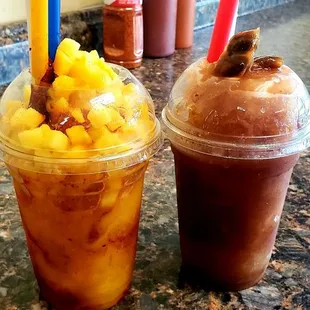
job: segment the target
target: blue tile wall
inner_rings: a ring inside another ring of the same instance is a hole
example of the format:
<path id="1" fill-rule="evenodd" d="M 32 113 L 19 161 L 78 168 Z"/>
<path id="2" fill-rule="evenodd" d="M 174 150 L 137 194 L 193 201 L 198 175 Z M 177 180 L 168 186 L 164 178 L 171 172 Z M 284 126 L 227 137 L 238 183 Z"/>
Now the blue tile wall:
<path id="1" fill-rule="evenodd" d="M 29 66 L 28 47 L 28 41 L 24 41 L 22 42 L 4 46 L 0 47 L 0 85 L 6 84 L 13 80 L 21 71 Z"/>

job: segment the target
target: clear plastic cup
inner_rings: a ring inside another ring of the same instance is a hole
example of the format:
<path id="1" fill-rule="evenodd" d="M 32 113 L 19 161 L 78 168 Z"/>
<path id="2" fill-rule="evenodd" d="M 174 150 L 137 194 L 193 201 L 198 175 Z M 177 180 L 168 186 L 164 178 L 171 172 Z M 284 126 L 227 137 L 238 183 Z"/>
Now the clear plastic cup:
<path id="1" fill-rule="evenodd" d="M 189 67 L 181 76 L 173 87 L 169 102 L 162 114 L 164 131 L 171 144 L 175 161 L 182 267 L 185 278 L 190 283 L 199 284 L 211 289 L 236 291 L 250 287 L 261 279 L 270 259 L 291 175 L 300 153 L 310 145 L 310 111 L 309 95 L 302 81 L 291 69 L 283 65 L 277 70 L 264 69 L 247 73 L 241 77 L 220 77 L 209 74 L 214 65 L 208 64 L 205 59 L 200 59 Z"/>
<path id="2" fill-rule="evenodd" d="M 0 147 L 2 151 L 2 158 L 12 176 L 27 241 L 28 248 L 42 297 L 56 309 L 106 309 L 117 303 L 129 289 L 134 268 L 144 175 L 150 158 L 157 152 L 162 143 L 159 121 L 155 117 L 152 99 L 146 90 L 129 71 L 116 65 L 110 65 L 118 76 L 115 86 L 99 90 L 76 88 L 72 89 L 60 88 L 31 87 L 38 97 L 32 97 L 32 107 L 37 104 L 43 96 L 50 113 L 49 121 L 45 118 L 46 125 L 41 128 L 42 133 L 38 134 L 38 130 L 29 129 L 29 124 L 23 113 L 28 107 L 31 76 L 27 71 L 20 74 L 8 88 L 3 96 L 0 107 Z M 81 134 L 73 137 L 67 150 L 59 150 L 58 135 L 63 139 L 68 130 L 81 116 L 74 110 L 75 119 L 66 118 L 66 114 L 53 113 L 53 109 L 63 108 L 63 101 L 55 100 L 56 90 L 72 104 L 82 107 L 84 114 L 88 113 L 88 120 L 80 125 Z M 99 129 L 92 126 L 103 119 L 103 115 L 99 120 L 89 116 L 90 110 L 100 110 L 103 106 L 118 112 L 121 117 L 121 125 L 114 121 Z M 82 144 L 72 145 L 74 140 L 89 141 L 86 146 Z M 33 119 L 38 115 L 31 110 Z M 35 109 L 40 110 L 39 104 Z"/>

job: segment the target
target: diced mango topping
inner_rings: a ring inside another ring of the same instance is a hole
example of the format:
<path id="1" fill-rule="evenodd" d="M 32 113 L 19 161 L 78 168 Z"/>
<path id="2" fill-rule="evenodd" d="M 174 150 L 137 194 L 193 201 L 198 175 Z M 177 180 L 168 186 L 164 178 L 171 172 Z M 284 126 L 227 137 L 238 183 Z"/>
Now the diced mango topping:
<path id="1" fill-rule="evenodd" d="M 97 129 L 101 128 L 112 121 L 112 117 L 110 113 L 110 109 L 105 107 L 101 108 L 103 109 L 93 109 L 89 112 L 87 117 L 93 127 Z"/>
<path id="2" fill-rule="evenodd" d="M 77 125 L 78 126 L 74 126 L 66 130 L 67 135 L 69 138 L 72 145 L 88 145 L 92 143 L 92 139 L 91 138 L 83 126 Z"/>
<path id="3" fill-rule="evenodd" d="M 44 137 L 44 147 L 47 149 L 58 151 L 63 151 L 68 149 L 70 144 L 69 138 L 63 133 L 59 131 L 55 130 L 51 130 L 48 125 L 43 125 L 40 127 L 43 133 Z"/>
<path id="4" fill-rule="evenodd" d="M 116 77 L 117 77 L 117 75 L 109 65 L 105 62 L 103 58 L 100 58 L 96 63 L 101 69 L 109 75 L 112 79 Z"/>
<path id="5" fill-rule="evenodd" d="M 50 104 L 50 112 L 54 112 L 52 111 L 59 113 L 67 113 L 69 110 L 69 104 L 67 100 L 63 97 L 59 98 L 61 99 L 57 99 L 51 103 Z"/>
<path id="6" fill-rule="evenodd" d="M 110 112 L 111 120 L 107 125 L 108 129 L 113 132 L 119 128 L 123 125 L 125 124 L 125 122 L 124 118 L 122 118 L 118 111 L 117 111 L 114 109 L 110 109 Z"/>
<path id="7" fill-rule="evenodd" d="M 62 97 L 68 100 L 71 93 L 77 86 L 76 80 L 74 78 L 67 76 L 58 76 L 53 83 L 53 87 L 54 93 L 53 91 L 53 96 L 57 98 L 62 98 Z"/>
<path id="8" fill-rule="evenodd" d="M 134 84 L 132 83 L 130 83 L 126 85 L 123 88 L 123 93 L 124 95 L 128 95 L 135 94 L 136 90 L 136 88 Z"/>
<path id="9" fill-rule="evenodd" d="M 42 132 L 41 128 L 34 128 L 36 129 L 26 130 L 24 131 L 19 133 L 18 136 L 22 145 L 27 147 L 34 148 L 42 148 L 44 140 L 43 132 Z"/>
<path id="10" fill-rule="evenodd" d="M 74 62 L 75 57 L 78 51 L 79 51 L 80 45 L 79 43 L 73 40 L 66 38 L 60 44 L 57 50 L 55 59 L 54 63 L 54 67 L 55 73 L 59 76 L 68 74 Z"/>
<path id="11" fill-rule="evenodd" d="M 5 109 L 6 111 L 6 115 L 7 117 L 11 117 L 17 110 L 21 108 L 25 108 L 25 106 L 24 102 L 15 100 L 13 100 L 8 102 L 7 103 Z"/>
<path id="12" fill-rule="evenodd" d="M 10 120 L 10 122 L 12 129 L 22 128 L 29 129 L 33 129 L 37 127 L 44 121 L 45 117 L 41 114 L 32 108 L 27 109 L 25 108 L 19 108 L 12 116 Z"/>
<path id="13" fill-rule="evenodd" d="M 105 87 L 108 82 L 109 84 L 110 77 L 107 73 L 103 71 L 100 67 L 96 65 L 92 65 L 86 57 L 82 57 L 82 58 L 76 60 L 71 69 L 69 73 L 70 76 L 85 83 L 86 84 L 90 85 L 91 87 L 99 89 Z"/>
<path id="14" fill-rule="evenodd" d="M 80 51 L 80 44 L 70 39 L 64 39 L 58 48 L 53 66 L 56 76 L 52 84 L 44 94 L 46 98 L 46 116 L 40 113 L 31 106 L 33 98 L 38 97 L 31 97 L 33 89 L 30 85 L 24 86 L 21 100 L 11 100 L 5 103 L 4 115 L 0 116 L 0 132 L 24 147 L 35 149 L 35 154 L 41 156 L 59 156 L 61 151 L 72 151 L 65 155 L 69 158 L 78 158 L 92 154 L 113 154 L 126 151 L 131 147 L 130 142 L 139 139 L 143 140 L 154 125 L 149 115 L 149 110 L 147 102 L 148 98 L 142 98 L 136 85 L 132 83 L 125 84 L 108 63 L 95 51 L 88 52 Z M 101 199 L 104 206 L 112 205 L 117 194 Z"/>
<path id="15" fill-rule="evenodd" d="M 89 54 L 91 58 L 91 61 L 94 62 L 98 61 L 100 57 L 99 56 L 98 52 L 95 50 L 94 50 L 89 53 Z"/>
<path id="16" fill-rule="evenodd" d="M 105 134 L 99 138 L 98 138 L 94 144 L 94 146 L 96 149 L 109 148 L 114 146 L 120 144 L 121 140 L 119 138 L 117 134 L 105 132 L 107 133 Z"/>
<path id="17" fill-rule="evenodd" d="M 57 51 L 61 51 L 67 55 L 70 58 L 74 59 L 77 52 L 79 51 L 80 45 L 79 43 L 69 38 L 65 38 L 59 45 Z"/>
<path id="18" fill-rule="evenodd" d="M 80 108 L 72 108 L 70 112 L 71 114 L 75 119 L 77 121 L 80 123 L 84 123 L 85 121 L 82 111 Z"/>
<path id="19" fill-rule="evenodd" d="M 80 108 L 86 110 L 90 110 L 90 100 L 95 97 L 96 97 L 96 91 L 94 90 L 88 89 L 90 90 L 87 89 L 83 90 L 77 90 L 73 91 L 70 95 L 69 101 L 70 105 L 71 106 L 75 108 Z"/>
<path id="20" fill-rule="evenodd" d="M 102 126 L 104 127 L 98 129 L 93 127 L 92 126 L 89 130 L 88 128 L 88 133 L 94 142 L 95 141 L 96 141 L 107 133 L 109 133 L 109 131 L 106 126 Z"/>
<path id="21" fill-rule="evenodd" d="M 73 60 L 69 57 L 63 52 L 59 50 L 58 49 L 56 56 L 56 58 L 54 64 L 54 69 L 55 73 L 59 76 L 66 75 L 69 73 L 71 68 L 73 64 Z"/>

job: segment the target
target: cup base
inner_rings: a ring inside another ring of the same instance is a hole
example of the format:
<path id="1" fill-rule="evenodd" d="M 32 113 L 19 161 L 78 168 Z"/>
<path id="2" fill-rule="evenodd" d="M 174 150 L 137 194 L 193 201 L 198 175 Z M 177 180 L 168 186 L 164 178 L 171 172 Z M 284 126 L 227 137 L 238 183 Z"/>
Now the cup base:
<path id="1" fill-rule="evenodd" d="M 56 291 L 49 287 L 45 284 L 39 283 L 40 292 L 39 297 L 40 295 L 40 300 L 46 302 L 48 306 L 48 310 L 104 310 L 109 309 L 114 306 L 123 299 L 125 295 L 126 295 L 130 288 L 130 283 L 123 287 L 122 293 L 118 295 L 112 299 L 100 304 L 85 304 L 82 299 L 69 293 Z"/>
<path id="2" fill-rule="evenodd" d="M 235 292 L 247 289 L 255 285 L 263 278 L 265 270 L 260 271 L 258 275 L 250 280 L 243 281 L 239 281 L 234 283 L 223 279 L 217 279 L 210 275 L 205 271 L 201 270 L 200 268 L 187 265 L 183 264 L 181 267 L 179 275 L 179 286 L 182 287 L 187 284 L 193 287 L 201 288 L 207 291 L 224 292 L 230 291 L 231 292 Z"/>

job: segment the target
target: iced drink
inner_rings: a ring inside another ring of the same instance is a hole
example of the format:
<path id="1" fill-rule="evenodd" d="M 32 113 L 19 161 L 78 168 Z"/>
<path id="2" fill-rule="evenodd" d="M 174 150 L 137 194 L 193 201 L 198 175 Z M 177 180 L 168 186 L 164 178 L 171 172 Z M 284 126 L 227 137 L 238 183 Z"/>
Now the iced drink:
<path id="1" fill-rule="evenodd" d="M 3 159 L 12 175 L 29 251 L 42 296 L 57 310 L 94 309 L 108 309 L 122 298 L 130 286 L 134 267 L 144 176 L 150 157 L 157 151 L 161 144 L 161 136 L 152 101 L 144 87 L 124 68 L 106 63 L 95 51 L 88 53 L 79 50 L 79 44 L 66 38 L 58 48 L 54 65 L 56 77 L 51 85 L 31 86 L 32 78 L 28 71 L 24 72 L 9 86 L 1 101 L 0 138 Z"/>
<path id="2" fill-rule="evenodd" d="M 164 129 L 171 142 L 175 160 L 180 239 L 183 267 L 183 274 L 189 282 L 202 285 L 208 288 L 219 290 L 239 290 L 247 288 L 258 282 L 262 277 L 270 259 L 292 171 L 301 151 L 309 146 L 309 95 L 300 78 L 277 57 L 254 57 L 259 38 L 259 30 L 252 30 L 234 36 L 217 62 L 210 64 L 204 59 L 199 60 L 187 69 L 176 83 L 172 91 L 169 103 L 163 112 Z"/>

